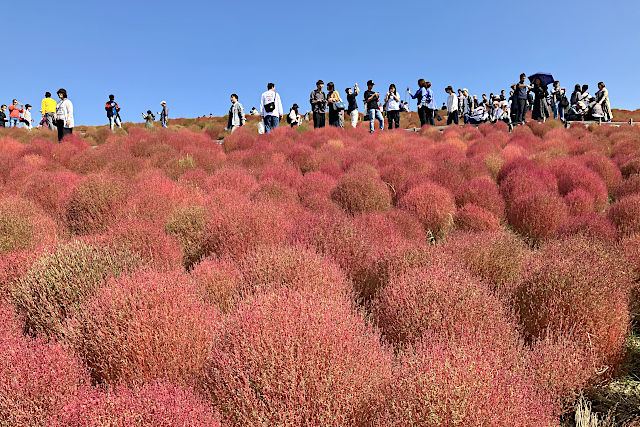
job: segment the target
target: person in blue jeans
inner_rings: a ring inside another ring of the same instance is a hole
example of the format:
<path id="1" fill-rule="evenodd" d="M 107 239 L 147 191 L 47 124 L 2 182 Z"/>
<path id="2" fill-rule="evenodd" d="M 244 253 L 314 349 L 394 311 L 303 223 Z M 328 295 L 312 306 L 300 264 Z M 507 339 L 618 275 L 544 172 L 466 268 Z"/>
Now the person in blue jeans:
<path id="1" fill-rule="evenodd" d="M 560 101 L 561 103 L 562 98 L 566 93 L 566 88 L 560 88 L 560 81 L 554 81 L 552 92 L 551 90 L 552 106 L 555 119 L 559 118 L 562 121 L 564 121 L 564 114 L 565 110 L 563 106 L 560 106 Z"/>
<path id="2" fill-rule="evenodd" d="M 381 112 L 378 107 L 378 101 L 380 98 L 380 94 L 373 91 L 374 82 L 370 79 L 367 83 L 367 90 L 364 94 L 364 101 L 369 118 L 370 126 L 370 133 L 374 132 L 374 121 L 377 119 L 379 122 L 379 126 L 380 130 L 384 130 L 384 119 Z"/>
<path id="3" fill-rule="evenodd" d="M 282 118 L 283 112 L 280 95 L 275 90 L 275 84 L 269 82 L 267 86 L 268 90 L 262 94 L 260 104 L 260 112 L 263 118 L 265 133 L 270 133 L 272 129 L 274 129 L 278 127 L 281 116 Z"/>

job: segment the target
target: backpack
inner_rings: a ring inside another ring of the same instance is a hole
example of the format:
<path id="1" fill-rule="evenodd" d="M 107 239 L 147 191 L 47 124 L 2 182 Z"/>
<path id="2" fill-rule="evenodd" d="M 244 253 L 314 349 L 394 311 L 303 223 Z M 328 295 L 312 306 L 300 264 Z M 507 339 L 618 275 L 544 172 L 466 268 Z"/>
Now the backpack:
<path id="1" fill-rule="evenodd" d="M 288 114 L 286 119 L 288 124 L 291 124 L 292 122 L 291 116 L 292 115 Z"/>
<path id="2" fill-rule="evenodd" d="M 560 107 L 565 108 L 569 106 L 570 104 L 568 99 L 565 93 L 563 93 L 560 99 L 559 104 Z"/>

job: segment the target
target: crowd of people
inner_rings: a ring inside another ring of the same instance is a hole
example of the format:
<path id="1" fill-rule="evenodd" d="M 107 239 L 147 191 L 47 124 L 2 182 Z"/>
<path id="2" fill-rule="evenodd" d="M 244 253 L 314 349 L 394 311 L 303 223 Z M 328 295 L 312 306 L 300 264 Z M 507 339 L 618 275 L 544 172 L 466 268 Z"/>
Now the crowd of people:
<path id="1" fill-rule="evenodd" d="M 598 82 L 598 90 L 593 96 L 588 92 L 589 86 L 576 84 L 573 92 L 569 98 L 559 81 L 553 81 L 549 90 L 545 76 L 534 75 L 527 84 L 527 76 L 523 72 L 517 82 L 512 85 L 508 97 L 503 89 L 499 94 L 472 96 L 466 88 L 455 91 L 451 85 L 445 88 L 447 97 L 440 110 L 446 111 L 447 125 L 494 123 L 500 121 L 507 123 L 511 127 L 526 123 L 527 112 L 531 111 L 533 120 L 544 121 L 552 116 L 563 121 L 577 121 L 592 120 L 609 122 L 613 119 L 608 92 L 603 82 Z M 333 82 L 328 82 L 326 94 L 323 81 L 319 79 L 309 97 L 310 111 L 302 117 L 297 104 L 293 104 L 286 116 L 287 123 L 292 127 L 300 125 L 303 120 L 313 120 L 314 128 L 325 127 L 327 111 L 330 126 L 345 128 L 345 113 L 352 127 L 356 127 L 360 118 L 358 98 L 361 91 L 357 83 L 345 90 L 345 100 L 341 97 Z M 400 112 L 410 111 L 408 100 L 402 101 L 395 84 L 390 84 L 384 97 L 374 89 L 375 83 L 370 79 L 363 94 L 364 120 L 369 122 L 369 131 L 374 133 L 376 120 L 380 130 L 384 129 L 385 116 L 391 129 L 400 127 Z M 73 104 L 68 98 L 66 89 L 60 88 L 57 93 L 59 101 L 51 100 L 51 92 L 46 92 L 41 104 L 42 121 L 38 125 L 52 130 L 57 129 L 59 140 L 72 133 L 74 125 Z M 282 101 L 274 83 L 268 83 L 267 90 L 261 95 L 259 109 L 253 107 L 248 114 L 262 117 L 258 132 L 267 133 L 277 127 L 284 116 Z M 431 82 L 419 78 L 418 88 L 414 93 L 407 87 L 407 96 L 415 100 L 421 126 L 435 125 L 436 119 L 441 120 Z M 30 104 L 22 104 L 15 98 L 10 106 L 0 105 L 0 126 L 34 128 Z M 245 111 L 236 93 L 231 95 L 231 105 L 228 116 L 227 129 L 233 132 L 246 123 Z M 104 105 L 111 132 L 122 125 L 120 108 L 112 93 Z M 157 112 L 162 127 L 167 127 L 169 110 L 166 101 L 161 101 L 161 111 Z M 152 128 L 157 118 L 150 109 L 141 114 L 147 129 Z"/>

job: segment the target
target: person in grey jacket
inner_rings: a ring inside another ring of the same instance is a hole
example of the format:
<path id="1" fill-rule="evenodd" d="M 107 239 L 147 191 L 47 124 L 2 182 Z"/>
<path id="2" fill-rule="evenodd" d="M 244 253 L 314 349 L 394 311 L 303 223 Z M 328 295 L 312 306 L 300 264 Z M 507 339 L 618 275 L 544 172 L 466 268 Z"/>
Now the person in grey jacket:
<path id="1" fill-rule="evenodd" d="M 231 101 L 232 105 L 229 111 L 227 128 L 232 133 L 239 127 L 244 125 L 246 121 L 243 105 L 238 102 L 238 94 L 231 94 Z"/>
<path id="2" fill-rule="evenodd" d="M 312 91 L 310 95 L 310 102 L 312 109 L 313 114 L 314 128 L 321 128 L 325 127 L 325 116 L 327 103 L 327 99 L 325 94 L 322 90 L 324 86 L 324 82 L 322 80 L 318 80 L 316 84 L 317 89 Z"/>

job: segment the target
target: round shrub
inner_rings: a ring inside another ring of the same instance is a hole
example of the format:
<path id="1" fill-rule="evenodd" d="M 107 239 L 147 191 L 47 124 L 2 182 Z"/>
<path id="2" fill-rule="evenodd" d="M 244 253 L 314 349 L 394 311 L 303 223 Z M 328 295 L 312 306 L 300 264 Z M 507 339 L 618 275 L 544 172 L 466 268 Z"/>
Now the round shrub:
<path id="1" fill-rule="evenodd" d="M 391 374 L 391 353 L 380 344 L 380 337 L 346 300 L 281 289 L 275 293 L 258 295 L 250 298 L 238 306 L 237 310 L 225 319 L 221 334 L 216 339 L 207 365 L 203 388 L 213 407 L 220 411 L 224 422 L 233 425 L 304 425 L 370 425 L 383 407 L 383 389 Z"/>
<path id="2" fill-rule="evenodd" d="M 466 204 L 456 212 L 456 215 L 454 219 L 455 226 L 458 230 L 479 231 L 494 231 L 500 229 L 500 221 L 495 215 L 483 208 L 473 204 Z"/>
<path id="3" fill-rule="evenodd" d="M 593 213 L 588 214 L 568 217 L 567 221 L 559 230 L 559 235 L 564 236 L 580 235 L 591 239 L 598 240 L 609 243 L 613 245 L 616 240 L 616 228 L 604 215 Z"/>
<path id="4" fill-rule="evenodd" d="M 520 276 L 527 253 L 527 249 L 523 242 L 513 233 L 506 231 L 474 233 L 464 232 L 456 233 L 450 236 L 440 245 L 441 249 L 456 261 L 462 264 L 472 274 L 480 278 L 490 285 L 496 294 L 508 300 L 513 296 L 513 292 Z"/>
<path id="5" fill-rule="evenodd" d="M 543 339 L 546 335 L 554 336 L 570 333 L 609 366 L 614 366 L 621 361 L 629 323 L 628 303 L 630 286 L 629 275 L 620 254 L 609 246 L 578 236 L 550 242 L 539 250 L 530 260 L 519 285 L 516 301 L 516 307 L 525 337 L 529 340 Z"/>
<path id="6" fill-rule="evenodd" d="M 84 304 L 70 324 L 73 331 L 73 343 L 89 369 L 93 381 L 112 385 L 117 383 L 140 384 L 157 379 L 164 379 L 181 384 L 191 384 L 200 373 L 209 351 L 215 325 L 220 316 L 203 301 L 201 291 L 192 285 L 184 273 L 165 273 L 149 272 L 111 281 Z"/>
<path id="7" fill-rule="evenodd" d="M 271 292 L 281 287 L 293 290 L 304 290 L 315 295 L 340 296 L 349 295 L 352 290 L 352 286 L 339 266 L 310 250 L 299 246 L 261 246 L 249 252 L 239 264 L 243 278 L 242 292 L 249 294 L 256 292 Z"/>
<path id="8" fill-rule="evenodd" d="M 0 320 L 2 324 L 0 331 L 0 427 L 47 425 L 49 417 L 56 414 L 66 404 L 73 399 L 79 388 L 89 381 L 80 361 L 58 344 L 39 339 L 32 340 L 23 336 L 12 312 L 5 303 L 0 303 Z"/>
<path id="9" fill-rule="evenodd" d="M 89 175 L 77 184 L 71 193 L 66 203 L 65 214 L 65 222 L 69 231 L 78 235 L 90 234 L 104 231 L 115 222 L 118 217 L 126 198 L 125 186 L 118 180 L 101 175 Z"/>
<path id="10" fill-rule="evenodd" d="M 402 353 L 389 388 L 389 401 L 380 425 L 395 426 L 455 426 L 459 425 L 472 426 L 488 425 L 495 426 L 510 426 L 557 425 L 557 410 L 549 396 L 537 391 L 536 385 L 523 369 L 511 366 L 503 362 L 493 354 L 487 351 L 484 343 L 458 344 L 435 339 L 423 340 L 413 349 Z"/>
<path id="11" fill-rule="evenodd" d="M 199 263 L 194 266 L 190 273 L 190 276 L 195 285 L 204 290 L 204 296 L 205 300 L 214 304 L 221 312 L 225 313 L 229 311 L 234 307 L 241 288 L 242 280 L 242 275 L 236 264 L 226 259 L 219 259 L 215 256 L 205 258 Z"/>
<path id="12" fill-rule="evenodd" d="M 565 197 L 564 195 L 564 200 L 567 205 L 568 209 L 568 214 L 573 216 L 584 215 L 589 213 L 594 212 L 594 199 L 592 195 L 588 192 L 581 188 L 570 191 Z"/>
<path id="13" fill-rule="evenodd" d="M 558 181 L 558 190 L 563 196 L 579 188 L 586 190 L 593 198 L 596 211 L 603 211 L 608 201 L 608 194 L 607 189 L 602 179 L 597 173 L 586 167 L 576 162 L 563 159 L 555 162 L 551 165 L 551 169 Z"/>
<path id="14" fill-rule="evenodd" d="M 410 189 L 399 201 L 398 206 L 403 209 L 415 215 L 422 223 L 427 232 L 431 232 L 434 237 L 439 238 L 443 237 L 450 232 L 453 226 L 453 220 L 456 210 L 454 199 L 450 192 L 446 189 L 434 183 L 427 182 Z"/>
<path id="15" fill-rule="evenodd" d="M 392 277 L 388 284 L 378 292 L 372 303 L 372 314 L 377 323 L 382 329 L 386 338 L 391 342 L 400 346 L 417 343 L 426 333 L 432 333 L 456 341 L 465 342 L 475 337 L 491 342 L 493 340 L 516 336 L 515 323 L 510 317 L 500 301 L 481 283 L 474 279 L 461 268 L 440 260 L 435 260 L 426 268 L 412 269 L 399 276 Z"/>
<path id="16" fill-rule="evenodd" d="M 37 246 L 45 245 L 55 241 L 56 235 L 56 226 L 52 219 L 51 219 L 44 214 L 31 202 L 15 196 L 7 196 L 0 199 L 0 253 L 11 252 L 15 250 L 27 250 Z"/>
<path id="17" fill-rule="evenodd" d="M 92 242 L 73 241 L 59 245 L 42 255 L 17 282 L 12 290 L 13 302 L 24 319 L 26 330 L 33 334 L 42 334 L 46 336 L 61 337 L 66 333 L 65 320 L 76 312 L 87 299 L 95 293 L 98 288 L 102 286 L 107 278 L 121 275 L 141 267 L 143 262 L 139 255 L 126 249 L 111 247 L 99 241 Z"/>
<path id="18" fill-rule="evenodd" d="M 167 383 L 154 383 L 133 389 L 124 386 L 120 386 L 104 391 L 93 389 L 87 389 L 80 393 L 76 399 L 64 407 L 61 412 L 51 423 L 51 427 L 78 427 L 101 426 L 125 427 L 129 426 L 152 427 L 192 426 L 197 427 L 220 427 L 219 415 L 213 413 L 206 403 L 201 400 L 189 389 Z"/>
<path id="19" fill-rule="evenodd" d="M 388 187 L 379 177 L 377 171 L 371 168 L 362 167 L 352 169 L 348 172 L 339 180 L 337 185 L 331 194 L 331 198 L 343 208 L 347 212 L 352 214 L 364 212 L 383 211 L 388 211 L 391 207 L 391 195 Z"/>
<path id="20" fill-rule="evenodd" d="M 640 232 L 640 194 L 635 194 L 633 195 L 627 196 L 612 204 L 609 208 L 607 214 L 608 217 L 616 227 L 620 236 L 626 237 Z"/>
<path id="21" fill-rule="evenodd" d="M 492 213 L 497 219 L 503 219 L 505 215 L 505 202 L 500 194 L 499 189 L 495 182 L 488 177 L 484 176 L 468 181 L 459 187 L 455 197 L 456 203 L 458 207 L 462 207 L 468 204 L 473 204 L 482 208 Z"/>
<path id="22" fill-rule="evenodd" d="M 50 172 L 40 171 L 28 176 L 18 189 L 20 195 L 39 204 L 46 213 L 54 218 L 60 218 L 64 210 L 64 203 L 81 178 L 76 174 L 69 171 L 61 172 Z"/>
<path id="23" fill-rule="evenodd" d="M 547 170 L 535 167 L 535 169 L 524 168 L 520 168 L 513 171 L 501 181 L 500 187 L 500 191 L 507 205 L 512 202 L 524 197 L 528 196 L 532 193 L 545 192 L 549 192 L 553 194 L 557 194 L 557 181 L 554 175 Z"/>
<path id="24" fill-rule="evenodd" d="M 518 233 L 535 242 L 555 236 L 558 230 L 564 223 L 567 217 L 567 207 L 561 198 L 555 194 L 543 192 L 538 193 L 532 193 L 517 199 L 508 205 L 507 212 L 507 218 L 509 223 Z"/>
<path id="25" fill-rule="evenodd" d="M 620 199 L 626 196 L 634 194 L 640 194 L 640 175 L 634 175 L 624 180 L 618 188 L 616 195 L 616 199 Z"/>
<path id="26" fill-rule="evenodd" d="M 609 195 L 613 195 L 615 194 L 622 180 L 622 175 L 619 168 L 611 159 L 600 153 L 593 152 L 583 155 L 581 158 L 582 162 L 590 169 L 597 173 L 603 180 L 607 188 Z"/>

